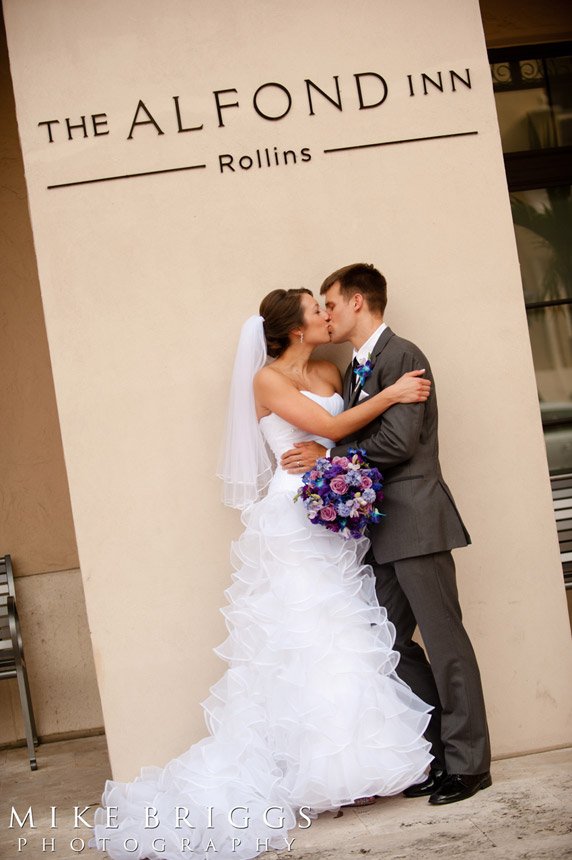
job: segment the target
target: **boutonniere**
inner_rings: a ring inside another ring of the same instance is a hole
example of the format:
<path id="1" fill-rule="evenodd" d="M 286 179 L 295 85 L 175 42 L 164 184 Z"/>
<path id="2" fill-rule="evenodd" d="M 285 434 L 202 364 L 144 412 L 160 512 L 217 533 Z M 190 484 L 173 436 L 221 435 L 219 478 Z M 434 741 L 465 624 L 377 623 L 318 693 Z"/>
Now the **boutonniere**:
<path id="1" fill-rule="evenodd" d="M 355 367 L 353 372 L 357 379 L 359 385 L 363 387 L 364 384 L 368 377 L 371 375 L 375 362 L 371 360 L 371 354 L 368 354 L 368 358 L 363 364 L 359 364 Z"/>

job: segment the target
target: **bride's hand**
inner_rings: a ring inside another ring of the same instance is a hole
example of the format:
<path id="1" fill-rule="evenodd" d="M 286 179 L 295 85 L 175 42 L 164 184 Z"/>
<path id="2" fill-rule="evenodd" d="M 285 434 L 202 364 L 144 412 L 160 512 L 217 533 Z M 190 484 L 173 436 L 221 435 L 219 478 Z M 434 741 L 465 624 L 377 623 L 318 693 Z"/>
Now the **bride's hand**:
<path id="1" fill-rule="evenodd" d="M 391 386 L 389 386 L 396 403 L 414 403 L 426 401 L 430 395 L 431 382 L 420 377 L 426 372 L 424 370 L 416 370 L 406 373 Z"/>

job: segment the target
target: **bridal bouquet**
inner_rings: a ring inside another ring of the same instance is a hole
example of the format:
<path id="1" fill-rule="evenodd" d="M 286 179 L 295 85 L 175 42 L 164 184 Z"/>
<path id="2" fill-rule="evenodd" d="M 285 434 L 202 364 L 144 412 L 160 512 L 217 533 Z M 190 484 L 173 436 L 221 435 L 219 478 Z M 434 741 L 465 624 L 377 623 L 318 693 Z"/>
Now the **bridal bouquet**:
<path id="1" fill-rule="evenodd" d="M 305 473 L 302 478 L 303 485 L 299 489 L 293 501 L 302 500 L 311 523 L 323 526 L 332 531 L 339 533 L 345 538 L 359 538 L 363 535 L 368 524 L 377 523 L 383 515 L 375 505 L 383 500 L 382 476 L 378 469 L 370 467 L 365 458 L 365 450 L 349 448 L 349 457 L 325 457 L 317 460 L 314 468 Z"/>

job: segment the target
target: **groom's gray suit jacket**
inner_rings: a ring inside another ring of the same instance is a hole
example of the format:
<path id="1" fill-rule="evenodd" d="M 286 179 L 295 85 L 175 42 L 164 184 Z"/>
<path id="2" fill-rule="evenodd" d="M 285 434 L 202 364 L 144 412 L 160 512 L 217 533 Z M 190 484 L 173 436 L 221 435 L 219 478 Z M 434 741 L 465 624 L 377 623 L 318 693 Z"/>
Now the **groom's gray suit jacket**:
<path id="1" fill-rule="evenodd" d="M 442 476 L 438 454 L 438 418 L 436 392 L 429 364 L 425 356 L 414 344 L 398 337 L 387 327 L 381 335 L 371 355 L 374 368 L 362 387 L 358 386 L 350 397 L 351 364 L 345 373 L 343 393 L 346 409 L 358 402 L 361 391 L 371 396 L 390 385 L 407 371 L 426 368 L 425 377 L 433 382 L 430 397 L 425 403 L 409 404 L 396 404 L 360 431 L 356 438 L 344 440 L 330 451 L 332 456 L 344 456 L 349 446 L 364 448 L 369 461 L 381 470 L 384 480 L 384 502 L 381 510 L 386 514 L 379 524 L 368 529 L 375 560 L 381 564 L 461 547 L 471 542 L 449 489 Z"/>

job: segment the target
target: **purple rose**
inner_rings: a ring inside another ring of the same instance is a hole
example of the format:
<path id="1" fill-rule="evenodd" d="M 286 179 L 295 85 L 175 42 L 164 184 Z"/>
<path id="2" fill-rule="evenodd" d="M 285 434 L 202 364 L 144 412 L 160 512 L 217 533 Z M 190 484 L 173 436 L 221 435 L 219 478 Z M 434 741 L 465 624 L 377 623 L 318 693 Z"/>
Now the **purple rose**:
<path id="1" fill-rule="evenodd" d="M 373 483 L 371 479 L 366 475 L 364 475 L 361 479 L 361 483 L 360 485 L 362 489 L 366 489 L 371 488 Z"/>
<path id="2" fill-rule="evenodd" d="M 320 517 L 323 521 L 330 522 L 334 521 L 336 518 L 336 511 L 332 505 L 328 505 L 320 510 Z"/>
<path id="3" fill-rule="evenodd" d="M 348 489 L 348 485 L 344 477 L 341 475 L 334 478 L 330 481 L 330 487 L 333 492 L 339 495 L 343 495 Z"/>

